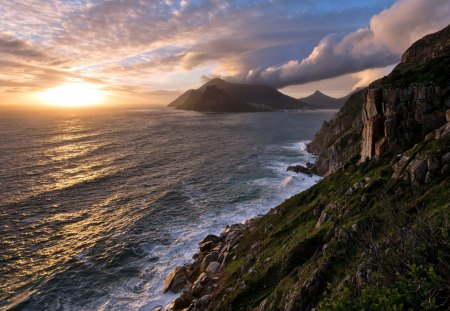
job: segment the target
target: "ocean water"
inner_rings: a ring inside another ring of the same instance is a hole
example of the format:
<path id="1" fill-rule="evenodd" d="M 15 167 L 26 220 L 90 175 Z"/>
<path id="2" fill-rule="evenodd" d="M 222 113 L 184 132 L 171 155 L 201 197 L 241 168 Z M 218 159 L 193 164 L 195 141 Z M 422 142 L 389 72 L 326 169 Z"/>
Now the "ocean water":
<path id="1" fill-rule="evenodd" d="M 18 310 L 151 310 L 155 306 L 167 304 L 175 296 L 161 293 L 163 279 L 172 268 L 190 260 L 198 242 L 208 233 L 219 234 L 227 224 L 239 222 L 266 212 L 289 197 L 313 185 L 320 178 L 286 172 L 286 166 L 314 161 L 314 157 L 305 151 L 305 144 L 320 127 L 323 121 L 330 119 L 335 111 L 254 113 L 240 114 L 208 114 L 172 110 L 168 108 L 128 109 L 84 113 L 70 112 L 29 114 L 5 113 L 0 114 L 0 311 L 16 305 Z"/>

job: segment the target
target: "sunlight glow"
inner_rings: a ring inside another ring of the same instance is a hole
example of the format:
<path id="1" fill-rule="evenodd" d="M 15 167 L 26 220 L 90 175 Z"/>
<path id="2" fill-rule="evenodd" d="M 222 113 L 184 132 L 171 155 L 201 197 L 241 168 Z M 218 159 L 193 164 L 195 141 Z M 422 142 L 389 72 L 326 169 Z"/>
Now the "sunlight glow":
<path id="1" fill-rule="evenodd" d="M 76 107 L 89 106 L 99 104 L 105 99 L 105 92 L 103 91 L 97 86 L 93 84 L 81 83 L 68 83 L 52 88 L 43 91 L 38 94 L 38 98 L 42 101 L 47 104 L 64 107 Z"/>

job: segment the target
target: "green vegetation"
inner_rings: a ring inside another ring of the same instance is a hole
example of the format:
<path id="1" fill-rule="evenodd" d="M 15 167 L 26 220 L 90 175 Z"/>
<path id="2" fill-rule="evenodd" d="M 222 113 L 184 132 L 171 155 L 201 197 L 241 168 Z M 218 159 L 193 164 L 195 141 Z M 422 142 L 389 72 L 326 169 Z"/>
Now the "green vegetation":
<path id="1" fill-rule="evenodd" d="M 394 85 L 397 87 L 407 86 L 413 83 L 418 83 L 431 84 L 445 87 L 450 79 L 450 73 L 448 69 L 450 66 L 450 57 L 439 57 L 441 58 L 436 58 L 419 62 L 409 63 L 402 63 L 396 66 L 392 72 L 387 76 L 375 82 L 384 85 Z"/>
<path id="2" fill-rule="evenodd" d="M 290 311 L 303 310 L 450 310 L 450 136 L 437 140 L 431 133 L 424 141 L 421 133 L 411 133 L 419 129 L 417 122 L 426 129 L 425 134 L 443 123 L 444 112 L 448 109 L 448 89 L 450 74 L 449 26 L 440 32 L 425 37 L 414 44 L 403 56 L 404 63 L 397 66 L 390 75 L 372 83 L 369 88 L 381 88 L 389 103 L 395 114 L 400 115 L 397 131 L 409 131 L 405 135 L 391 136 L 398 141 L 381 158 L 359 163 L 363 123 L 361 116 L 365 90 L 353 94 L 338 114 L 329 122 L 325 122 L 307 149 L 319 156 L 314 168 L 321 174 L 331 173 L 310 189 L 291 198 L 254 222 L 243 234 L 232 252 L 237 259 L 223 271 L 222 282 L 212 298 L 213 310 L 253 310 L 257 311 L 278 310 Z M 401 106 L 395 106 L 396 97 L 403 97 Z"/>
<path id="3" fill-rule="evenodd" d="M 401 185 L 392 178 L 393 170 L 390 158 L 383 158 L 358 165 L 352 164 L 327 177 L 310 189 L 289 199 L 265 216 L 257 220 L 253 228 L 244 234 L 236 250 L 237 259 L 226 269 L 221 289 L 217 296 L 219 301 L 218 310 L 251 310 L 263 304 L 265 310 L 300 310 L 315 307 L 319 310 L 441 310 L 450 303 L 445 297 L 449 297 L 450 258 L 449 219 L 449 177 L 440 176 L 428 185 L 414 188 L 409 185 Z M 449 151 L 449 139 L 441 141 L 423 142 L 408 152 L 417 156 L 428 155 L 430 148 L 439 154 Z M 323 213 L 327 213 L 320 226 L 315 226 Z"/>

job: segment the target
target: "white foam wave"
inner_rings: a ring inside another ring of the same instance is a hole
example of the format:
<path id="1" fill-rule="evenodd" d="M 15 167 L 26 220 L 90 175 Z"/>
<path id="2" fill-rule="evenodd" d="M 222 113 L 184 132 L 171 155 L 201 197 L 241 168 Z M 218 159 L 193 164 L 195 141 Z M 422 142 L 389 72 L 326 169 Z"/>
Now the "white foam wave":
<path id="1" fill-rule="evenodd" d="M 175 267 L 191 261 L 192 256 L 197 250 L 197 244 L 208 234 L 220 234 L 226 225 L 237 223 L 242 223 L 249 219 L 266 213 L 272 208 L 280 204 L 286 199 L 310 187 L 320 180 L 320 177 L 293 173 L 286 170 L 289 165 L 298 164 L 303 164 L 314 161 L 314 157 L 306 152 L 307 140 L 295 143 L 282 146 L 276 146 L 278 150 L 294 151 L 295 154 L 285 158 L 281 157 L 277 160 L 268 159 L 263 162 L 269 173 L 267 177 L 253 180 L 250 185 L 257 186 L 262 190 L 263 195 L 253 199 L 235 204 L 224 210 L 213 209 L 199 217 L 195 225 L 187 223 L 172 231 L 170 235 L 173 239 L 170 245 L 164 245 L 152 246 L 149 257 L 158 257 L 159 259 L 156 265 L 147 265 L 147 269 L 143 269 L 138 279 L 151 279 L 142 290 L 146 295 L 137 299 L 132 298 L 126 288 L 114 290 L 114 296 L 108 299 L 113 300 L 116 309 L 121 296 L 129 298 L 122 310 L 151 310 L 157 306 L 166 306 L 179 295 L 168 293 L 163 293 L 162 288 L 164 279 Z M 191 204 L 195 204 L 209 194 L 200 191 L 193 185 L 186 184 L 184 188 Z M 108 306 L 103 306 L 106 311 Z M 271 149 L 275 146 L 267 146 Z"/>

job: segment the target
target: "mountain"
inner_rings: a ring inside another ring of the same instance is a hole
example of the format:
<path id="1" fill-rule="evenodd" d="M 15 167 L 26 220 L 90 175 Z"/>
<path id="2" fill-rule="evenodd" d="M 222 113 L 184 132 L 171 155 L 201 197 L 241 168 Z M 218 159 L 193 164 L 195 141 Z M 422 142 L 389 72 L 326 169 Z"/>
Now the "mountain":
<path id="1" fill-rule="evenodd" d="M 183 291 L 170 307 L 174 310 L 283 310 L 450 310 L 449 266 L 450 254 L 450 45 L 449 26 L 441 31 L 421 39 L 403 54 L 402 61 L 389 75 L 370 84 L 368 88 L 352 95 L 334 119 L 324 124 L 308 147 L 317 154 L 324 178 L 311 188 L 287 200 L 264 215 L 241 224 L 229 225 L 219 236 L 209 235 L 201 243 L 192 263 L 177 268 L 167 277 L 164 290 Z"/>
<path id="2" fill-rule="evenodd" d="M 305 102 L 309 104 L 313 107 L 317 109 L 340 109 L 344 104 L 346 102 L 350 95 L 340 98 L 334 98 L 324 94 L 321 92 L 317 90 L 312 95 L 302 98 L 298 99 L 301 101 Z"/>
<path id="3" fill-rule="evenodd" d="M 321 175 L 333 172 L 342 167 L 351 159 L 363 160 L 381 156 L 412 145 L 424 138 L 426 134 L 444 124 L 446 120 L 446 110 L 450 108 L 449 94 L 450 90 L 450 26 L 438 32 L 427 36 L 416 42 L 404 52 L 401 63 L 397 65 L 389 75 L 371 83 L 369 87 L 352 95 L 337 115 L 330 122 L 325 122 L 308 147 L 308 151 L 317 154 L 316 171 Z"/>
<path id="4" fill-rule="evenodd" d="M 221 79 L 212 79 L 196 90 L 189 90 L 170 103 L 167 107 L 173 107 L 177 109 L 190 110 L 205 112 L 244 112 L 267 111 L 294 109 L 309 109 L 311 106 L 301 101 L 286 95 L 273 88 L 268 86 L 239 84 L 231 83 Z"/>

